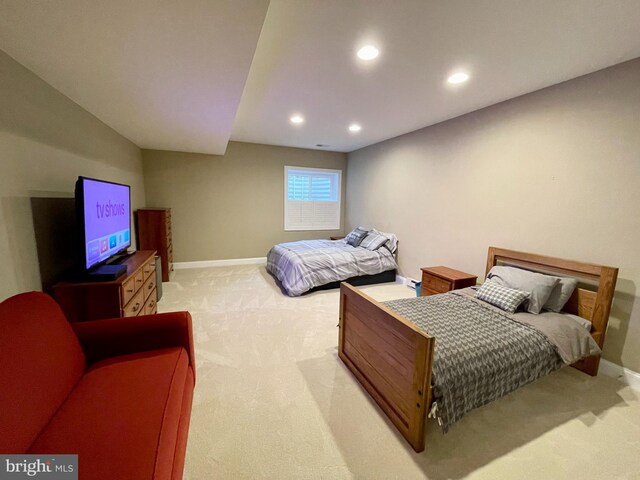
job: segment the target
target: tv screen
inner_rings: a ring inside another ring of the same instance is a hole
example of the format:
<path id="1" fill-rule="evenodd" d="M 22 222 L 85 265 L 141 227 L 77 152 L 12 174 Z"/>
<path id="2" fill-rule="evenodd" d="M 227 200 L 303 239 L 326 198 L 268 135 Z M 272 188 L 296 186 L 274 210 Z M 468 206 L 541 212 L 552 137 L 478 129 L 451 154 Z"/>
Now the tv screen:
<path id="1" fill-rule="evenodd" d="M 107 260 L 114 255 L 128 248 L 131 244 L 131 237 L 130 186 L 83 177 L 79 177 L 76 186 L 76 203 L 82 226 L 81 231 L 83 235 L 83 245 L 85 253 L 85 267 L 89 269 Z"/>

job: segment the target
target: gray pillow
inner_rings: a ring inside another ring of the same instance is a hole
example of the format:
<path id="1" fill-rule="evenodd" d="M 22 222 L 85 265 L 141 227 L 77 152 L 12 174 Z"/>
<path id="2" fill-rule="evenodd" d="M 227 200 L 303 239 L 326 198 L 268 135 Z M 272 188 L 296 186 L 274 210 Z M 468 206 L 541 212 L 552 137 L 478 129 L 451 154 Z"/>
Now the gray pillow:
<path id="1" fill-rule="evenodd" d="M 513 289 L 524 291 L 529 293 L 529 297 L 524 306 L 527 311 L 534 314 L 539 314 L 545 304 L 548 300 L 553 290 L 559 282 L 561 278 L 529 271 L 518 268 L 503 266 L 494 266 L 490 271 L 487 277 L 490 280 Z"/>
<path id="2" fill-rule="evenodd" d="M 384 236 L 388 239 L 386 243 L 385 242 L 385 246 L 391 253 L 395 253 L 398 244 L 398 240 L 395 234 L 382 232 L 372 228 L 372 232 L 374 232 Z"/>
<path id="3" fill-rule="evenodd" d="M 358 247 L 362 241 L 367 235 L 368 231 L 361 227 L 358 227 L 352 231 L 345 237 L 346 243 L 355 247 Z"/>
<path id="4" fill-rule="evenodd" d="M 563 314 L 567 317 L 570 318 L 575 321 L 579 324 L 589 332 L 591 332 L 592 326 L 592 322 L 584 318 L 577 315 L 569 314 Z"/>
<path id="5" fill-rule="evenodd" d="M 564 321 L 563 319 L 568 318 L 576 322 L 583 328 L 588 332 L 590 332 L 592 327 L 592 322 L 584 318 L 577 315 L 570 314 L 564 313 L 558 313 L 549 311 L 547 312 L 542 312 L 536 317 L 542 320 L 551 322 L 556 321 Z"/>
<path id="6" fill-rule="evenodd" d="M 529 293 L 514 289 L 512 289 L 489 280 L 484 283 L 477 291 L 475 297 L 512 314 L 528 297 Z"/>
<path id="7" fill-rule="evenodd" d="M 577 280 L 569 277 L 558 277 L 559 281 L 553 290 L 546 303 L 544 304 L 543 309 L 555 312 L 560 312 L 571 296 L 577 285 Z"/>
<path id="8" fill-rule="evenodd" d="M 370 231 L 364 238 L 361 242 L 359 246 L 367 249 L 372 251 L 376 250 L 387 243 L 388 238 L 374 231 Z"/>
<path id="9" fill-rule="evenodd" d="M 571 364 L 583 358 L 593 355 L 598 355 L 602 352 L 599 347 L 589 333 L 584 322 L 576 322 L 576 316 L 551 312 L 544 312 L 538 315 L 533 315 L 523 312 L 514 314 L 514 317 L 518 322 L 530 325 L 545 335 L 555 347 L 558 353 L 566 364 Z"/>

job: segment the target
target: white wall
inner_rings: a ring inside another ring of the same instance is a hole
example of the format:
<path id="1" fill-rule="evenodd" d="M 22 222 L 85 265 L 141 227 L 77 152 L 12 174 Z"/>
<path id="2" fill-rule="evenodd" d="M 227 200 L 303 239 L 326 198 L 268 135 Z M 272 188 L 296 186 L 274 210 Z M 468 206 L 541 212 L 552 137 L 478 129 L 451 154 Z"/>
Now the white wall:
<path id="1" fill-rule="evenodd" d="M 237 142 L 229 142 L 225 155 L 213 155 L 151 150 L 142 150 L 148 206 L 172 207 L 172 214 L 174 258 L 176 262 L 264 257 L 272 246 L 278 243 L 305 239 L 324 238 L 343 233 L 342 228 L 331 231 L 284 231 L 284 165 L 338 169 L 343 171 L 341 227 L 344 223 L 344 211 L 346 155 L 342 153 Z"/>
<path id="2" fill-rule="evenodd" d="M 347 172 L 347 228 L 363 225 L 397 233 L 400 241 L 399 264 L 403 275 L 418 278 L 420 266 L 445 265 L 483 276 L 487 251 L 490 245 L 620 267 L 618 285 L 604 351 L 604 358 L 640 372 L 640 304 L 637 291 L 640 280 L 640 58 L 632 61 L 371 146 L 349 154 Z"/>
<path id="3" fill-rule="evenodd" d="M 95 177 L 128 184 L 132 186 L 132 205 L 136 208 L 144 205 L 145 198 L 140 149 L 9 57 L 0 50 L 0 152 L 0 260 L 4 271 L 0 278 L 0 300 L 19 292 L 42 289 L 30 201 L 30 197 L 72 197 L 76 178 L 80 175 Z"/>

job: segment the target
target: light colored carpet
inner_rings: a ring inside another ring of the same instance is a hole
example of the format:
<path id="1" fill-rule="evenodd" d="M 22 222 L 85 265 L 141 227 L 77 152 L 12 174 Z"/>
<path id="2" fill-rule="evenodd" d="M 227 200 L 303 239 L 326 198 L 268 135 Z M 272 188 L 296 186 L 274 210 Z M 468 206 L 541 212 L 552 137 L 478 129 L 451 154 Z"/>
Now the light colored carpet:
<path id="1" fill-rule="evenodd" d="M 605 376 L 592 378 L 568 367 L 495 402 L 468 414 L 444 436 L 433 422 L 428 424 L 427 450 L 417 455 L 389 423 L 337 357 L 338 290 L 320 292 L 298 298 L 285 297 L 263 266 L 239 266 L 175 271 L 172 282 L 165 284 L 159 311 L 188 310 L 193 314 L 196 347 L 197 379 L 184 479 L 381 479 L 623 479 L 640 478 L 640 394 Z M 388 284 L 364 288 L 378 301 L 414 295 L 403 285 Z"/>

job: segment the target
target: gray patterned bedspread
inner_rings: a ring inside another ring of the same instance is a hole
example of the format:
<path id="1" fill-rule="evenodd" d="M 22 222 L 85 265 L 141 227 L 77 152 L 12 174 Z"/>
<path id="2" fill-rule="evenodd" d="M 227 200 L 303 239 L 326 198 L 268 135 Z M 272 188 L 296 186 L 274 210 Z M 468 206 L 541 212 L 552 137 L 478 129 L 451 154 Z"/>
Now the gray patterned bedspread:
<path id="1" fill-rule="evenodd" d="M 459 293 L 452 293 L 384 302 L 386 306 L 405 317 L 436 338 L 432 371 L 432 380 L 436 416 L 444 432 L 467 412 L 499 398 L 563 366 L 563 362 L 550 340 L 534 328 L 517 322 L 507 314 L 479 301 Z"/>
<path id="2" fill-rule="evenodd" d="M 398 268 L 394 258 L 388 249 L 382 247 L 375 251 L 349 245 L 343 240 L 334 241 L 330 240 L 311 240 L 277 244 L 267 254 L 267 270 L 277 278 L 290 296 L 298 296 L 318 286 L 362 275 L 373 275 Z"/>

